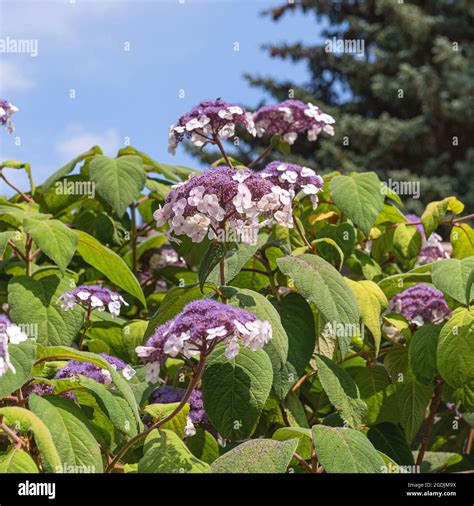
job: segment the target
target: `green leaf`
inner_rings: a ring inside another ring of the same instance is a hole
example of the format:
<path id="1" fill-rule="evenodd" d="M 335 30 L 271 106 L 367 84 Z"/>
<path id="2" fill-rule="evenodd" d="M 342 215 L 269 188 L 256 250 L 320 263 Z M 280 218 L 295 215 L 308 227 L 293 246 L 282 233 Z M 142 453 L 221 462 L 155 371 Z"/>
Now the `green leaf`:
<path id="1" fill-rule="evenodd" d="M 366 404 L 361 400 L 358 388 L 356 384 L 347 372 L 332 361 L 326 357 L 319 355 L 315 357 L 318 370 L 318 376 L 323 388 L 331 403 L 336 409 L 341 417 L 350 427 L 359 428 L 367 410 Z"/>
<path id="2" fill-rule="evenodd" d="M 175 432 L 167 430 L 154 430 L 148 436 L 145 442 L 144 453 L 138 464 L 138 473 L 210 473 L 211 469 L 207 463 L 201 461 L 194 456 L 181 440 Z"/>
<path id="3" fill-rule="evenodd" d="M 461 260 L 457 259 L 450 259 L 440 260 L 432 264 L 432 278 L 434 286 L 459 302 L 464 304 L 466 300 L 466 288 L 469 277 L 474 266 L 474 255 Z M 474 287 L 472 287 L 470 297 L 474 298 Z"/>
<path id="4" fill-rule="evenodd" d="M 451 229 L 450 241 L 452 245 L 453 251 L 452 256 L 453 258 L 462 259 L 474 255 L 474 230 L 466 223 L 459 223 Z"/>
<path id="5" fill-rule="evenodd" d="M 380 322 L 382 312 L 388 307 L 388 302 L 386 296 L 376 283 L 366 280 L 356 282 L 346 277 L 345 280 L 349 285 L 356 299 L 363 324 L 365 324 L 374 337 L 376 356 L 380 348 L 381 337 Z"/>
<path id="6" fill-rule="evenodd" d="M 109 279 L 113 283 L 131 295 L 135 297 L 146 307 L 146 302 L 145 297 L 138 281 L 121 257 L 111 250 L 103 245 L 93 237 L 82 231 L 76 231 L 79 235 L 79 242 L 77 246 L 77 252 L 83 259 L 87 263 L 96 269 Z"/>
<path id="7" fill-rule="evenodd" d="M 394 386 L 391 384 L 390 379 L 384 367 L 380 365 L 371 365 L 358 370 L 355 376 L 355 382 L 359 389 L 361 399 L 367 404 L 367 410 L 365 418 L 366 425 L 372 425 L 380 421 L 380 418 L 384 415 L 390 414 L 391 408 L 390 403 L 394 395 Z"/>
<path id="8" fill-rule="evenodd" d="M 206 412 L 212 424 L 223 437 L 236 440 L 250 436 L 255 428 L 272 386 L 272 364 L 266 353 L 261 350 L 254 352 L 242 346 L 235 360 L 229 361 L 224 354 L 225 345 L 219 345 L 208 357 L 202 381 L 202 387 L 203 399 Z"/>
<path id="9" fill-rule="evenodd" d="M 407 371 L 409 358 L 408 353 L 406 347 L 398 345 L 390 349 L 386 355 L 384 361 L 384 365 L 393 383 L 397 383 L 402 382 L 404 376 Z"/>
<path id="10" fill-rule="evenodd" d="M 198 273 L 199 285 L 202 292 L 205 283 L 215 267 L 219 265 L 224 258 L 227 252 L 226 244 L 218 241 L 212 241 L 209 246 L 205 254 L 202 259 L 198 269 Z"/>
<path id="11" fill-rule="evenodd" d="M 23 224 L 24 231 L 32 236 L 38 247 L 64 272 L 66 268 L 69 264 L 75 252 L 79 240 L 76 233 L 59 220 L 39 220 L 32 218 L 25 217 Z"/>
<path id="12" fill-rule="evenodd" d="M 424 455 L 422 463 L 420 473 L 434 473 L 445 469 L 462 461 L 462 455 L 457 453 L 445 452 L 441 452 L 427 451 Z M 415 459 L 419 453 L 413 451 Z"/>
<path id="13" fill-rule="evenodd" d="M 295 427 L 283 427 L 274 432 L 271 438 L 278 441 L 298 440 L 298 445 L 295 451 L 300 456 L 304 459 L 308 459 L 311 457 L 312 449 L 312 433 L 311 429 L 307 428 Z"/>
<path id="14" fill-rule="evenodd" d="M 100 448 L 90 429 L 88 420 L 79 407 L 72 400 L 52 396 L 42 397 L 34 394 L 29 397 L 29 407 L 48 427 L 64 467 L 64 472 L 82 473 L 86 472 L 93 473 L 103 473 L 103 466 Z"/>
<path id="15" fill-rule="evenodd" d="M 409 353 L 409 358 L 410 368 L 419 382 L 426 384 L 430 384 L 437 373 L 437 348 L 441 325 L 423 325 L 414 333 L 410 344 Z"/>
<path id="16" fill-rule="evenodd" d="M 390 299 L 402 291 L 414 285 L 421 283 L 431 283 L 431 264 L 427 264 L 416 268 L 404 273 L 389 276 L 379 281 L 378 284 L 385 294 L 388 300 Z"/>
<path id="17" fill-rule="evenodd" d="M 51 345 L 70 345 L 78 334 L 82 326 L 83 320 L 83 310 L 77 307 L 69 311 L 62 311 L 58 303 L 58 299 L 65 291 L 70 290 L 71 286 L 67 278 L 60 279 L 56 276 L 48 276 L 38 280 L 24 276 L 18 276 L 11 279 L 8 286 L 8 301 L 10 308 L 10 319 L 19 325 L 26 324 L 30 326 L 37 326 L 37 338 L 40 343 L 46 346 Z"/>
<path id="18" fill-rule="evenodd" d="M 284 368 L 287 374 L 292 374 L 297 377 L 301 376 L 311 357 L 315 349 L 316 341 L 316 332 L 314 316 L 310 306 L 302 296 L 296 293 L 289 293 L 279 302 L 275 302 L 275 306 L 280 314 L 281 322 L 288 337 L 288 359 Z"/>
<path id="19" fill-rule="evenodd" d="M 12 428 L 17 432 L 21 433 L 26 432 L 32 432 L 46 472 L 53 473 L 62 472 L 62 463 L 60 457 L 56 448 L 50 431 L 47 425 L 37 416 L 32 412 L 20 407 L 5 407 L 0 409 L 0 417 L 3 417 L 3 423 Z"/>
<path id="20" fill-rule="evenodd" d="M 410 376 L 405 381 L 399 388 L 397 392 L 397 398 L 400 415 L 400 420 L 403 427 L 409 443 L 411 443 L 416 435 L 424 418 L 425 413 L 433 393 L 433 386 L 420 383 L 414 377 Z"/>
<path id="21" fill-rule="evenodd" d="M 264 245 L 268 238 L 268 234 L 260 233 L 257 240 L 257 244 L 240 244 L 237 250 L 231 250 L 224 260 L 224 269 L 226 284 L 228 284 L 236 277 L 247 262 L 251 259 L 258 249 L 259 249 Z M 208 281 L 220 285 L 220 276 L 219 267 L 217 264 L 209 275 Z M 251 288 L 248 284 L 245 286 Z"/>
<path id="22" fill-rule="evenodd" d="M 210 464 L 218 458 L 220 453 L 219 450 L 219 446 L 213 435 L 204 430 L 197 428 L 194 436 L 186 438 L 186 444 L 194 456 L 204 462 Z"/>
<path id="23" fill-rule="evenodd" d="M 12 238 L 16 231 L 10 230 L 4 232 L 0 232 L 0 261 L 3 260 L 4 254 L 5 256 L 6 249 L 8 245 L 8 241 Z"/>
<path id="24" fill-rule="evenodd" d="M 8 347 L 11 361 L 16 371 L 15 373 L 9 369 L 7 371 L 1 378 L 0 385 L 0 399 L 5 396 L 11 394 L 25 383 L 29 378 L 36 355 L 36 342 L 32 339 L 28 339 L 19 344 L 9 344 Z"/>
<path id="25" fill-rule="evenodd" d="M 123 216 L 126 210 L 138 197 L 146 182 L 146 174 L 141 157 L 137 156 L 124 156 L 115 159 L 102 155 L 97 155 L 91 161 L 89 167 L 90 179 L 96 183 L 96 190 L 99 196 L 101 197 L 112 207 L 119 217 Z"/>
<path id="26" fill-rule="evenodd" d="M 448 384 L 454 388 L 460 388 L 469 382 L 474 379 L 474 311 L 462 308 L 458 308 L 441 330 L 437 347 L 437 366 L 440 373 L 443 378 Z"/>
<path id="27" fill-rule="evenodd" d="M 358 431 L 347 428 L 330 427 L 321 425 L 317 425 L 312 428 L 316 453 L 319 461 L 326 473 L 382 473 L 385 466 L 384 461 L 365 435 Z"/>
<path id="28" fill-rule="evenodd" d="M 181 439 L 184 438 L 187 419 L 190 407 L 187 403 L 177 415 L 160 427 L 160 430 L 164 429 L 174 431 Z M 151 415 L 154 421 L 165 418 L 173 412 L 180 403 L 161 404 L 157 403 L 155 404 L 150 404 L 144 408 L 145 412 Z"/>
<path id="29" fill-rule="evenodd" d="M 37 474 L 39 471 L 33 459 L 28 453 L 20 449 L 14 448 L 5 454 L 0 455 L 0 474 L 13 473 L 18 473 Z"/>
<path id="30" fill-rule="evenodd" d="M 464 205 L 454 197 L 448 197 L 440 201 L 435 201 L 428 204 L 421 217 L 421 222 L 422 222 L 426 237 L 429 237 L 438 227 L 441 221 L 444 217 L 447 211 L 449 210 L 453 212 L 453 214 L 459 214 L 464 209 Z"/>
<path id="31" fill-rule="evenodd" d="M 381 190 L 381 183 L 375 172 L 366 172 L 347 176 L 337 176 L 331 179 L 329 186 L 331 196 L 338 207 L 345 214 L 358 226 L 363 230 L 366 236 L 368 236 L 371 228 L 380 212 L 382 211 L 384 203 L 384 196 Z"/>
<path id="32" fill-rule="evenodd" d="M 83 362 L 90 362 L 104 369 L 108 370 L 115 386 L 122 396 L 131 412 L 132 420 L 128 420 L 130 425 L 135 421 L 136 427 L 141 428 L 142 424 L 140 418 L 136 401 L 132 391 L 128 383 L 121 374 L 114 369 L 105 359 L 93 353 L 85 352 L 65 347 L 60 346 L 45 348 L 41 351 L 40 358 L 49 358 L 53 360 L 73 360 Z M 96 388 L 92 385 L 101 385 L 98 383 L 84 378 L 79 381 L 86 384 L 89 389 Z M 124 423 L 120 429 L 128 432 L 122 428 L 128 424 Z M 114 399 L 119 402 L 117 395 Z M 125 409 L 122 405 L 121 410 L 124 411 Z"/>
<path id="33" fill-rule="evenodd" d="M 404 432 L 397 426 L 390 423 L 381 423 L 370 428 L 367 433 L 367 436 L 376 449 L 384 453 L 395 461 L 398 465 L 414 465 L 415 463 L 412 452 L 409 447 Z"/>
<path id="34" fill-rule="evenodd" d="M 42 185 L 42 191 L 45 192 L 58 180 L 73 171 L 76 165 L 82 161 L 97 154 L 102 154 L 102 150 L 98 146 L 94 146 L 88 151 L 83 153 L 75 158 L 59 169 L 49 177 L 47 179 Z"/>
<path id="35" fill-rule="evenodd" d="M 292 383 L 285 368 L 288 356 L 288 337 L 282 325 L 279 315 L 277 311 L 267 298 L 260 294 L 251 290 L 229 288 L 226 292 L 233 295 L 229 302 L 230 304 L 244 308 L 254 314 L 262 321 L 266 320 L 272 325 L 272 339 L 265 345 L 264 350 L 271 360 L 273 372 L 273 390 L 279 399 L 283 399 L 286 395 L 291 387 Z"/>
<path id="36" fill-rule="evenodd" d="M 422 244 L 422 238 L 416 226 L 406 225 L 402 223 L 396 227 L 393 237 L 393 246 L 395 255 L 398 259 L 403 260 L 416 258 L 420 251 Z"/>
<path id="37" fill-rule="evenodd" d="M 298 445 L 298 439 L 294 439 L 287 441 L 276 441 L 268 439 L 256 439 L 244 443 L 229 451 L 212 463 L 212 471 L 216 473 L 248 473 L 252 474 L 279 473 L 285 473 L 292 458 L 294 452 Z"/>
<path id="38" fill-rule="evenodd" d="M 321 258 L 313 255 L 305 254 L 296 257 L 284 257 L 276 260 L 281 271 L 292 279 L 301 295 L 315 304 L 325 319 L 333 325 L 341 325 L 353 327 L 358 325 L 359 319 L 359 313 L 356 300 L 344 279 L 334 267 Z M 343 357 L 347 352 L 352 336 L 345 332 L 337 337 Z"/>

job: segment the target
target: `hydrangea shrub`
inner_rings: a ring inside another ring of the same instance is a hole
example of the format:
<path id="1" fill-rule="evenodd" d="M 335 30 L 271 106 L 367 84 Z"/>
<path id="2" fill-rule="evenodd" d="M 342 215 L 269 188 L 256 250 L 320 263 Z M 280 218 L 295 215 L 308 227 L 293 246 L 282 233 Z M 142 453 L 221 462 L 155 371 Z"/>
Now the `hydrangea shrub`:
<path id="1" fill-rule="evenodd" d="M 374 473 L 467 471 L 473 438 L 474 332 L 474 233 L 470 225 L 473 217 L 454 196 L 428 205 L 421 216 L 405 215 L 399 197 L 387 194 L 375 172 L 329 173 L 308 161 L 306 166 L 284 161 L 294 142 L 317 143 L 318 136 L 337 133 L 337 121 L 316 105 L 291 99 L 250 112 L 239 105 L 219 99 L 202 101 L 170 126 L 169 151 L 175 155 L 183 142 L 216 152 L 215 164 L 203 171 L 162 164 L 135 148 L 127 146 L 110 159 L 96 145 L 36 186 L 29 163 L 11 160 L 0 165 L 1 184 L 14 190 L 13 196 L 0 201 L 0 470 L 23 449 L 24 472 L 184 472 L 178 455 L 196 472 L 315 473 L 369 472 Z M 262 149 L 247 168 L 229 154 L 229 145 L 243 132 L 260 140 Z M 0 121 L 6 132 L 13 130 L 12 115 L 19 110 L 7 101 L 0 100 Z M 32 188 L 17 188 L 8 169 L 27 170 Z M 33 414 L 46 425 L 47 444 L 26 420 Z M 111 192 L 108 178 L 112 169 L 128 177 L 118 177 L 119 192 Z M 60 415 L 57 405 L 63 406 L 81 422 Z M 81 171 L 81 186 L 73 172 Z M 53 430 L 60 422 L 66 431 Z M 158 444 L 164 434 L 168 444 Z"/>

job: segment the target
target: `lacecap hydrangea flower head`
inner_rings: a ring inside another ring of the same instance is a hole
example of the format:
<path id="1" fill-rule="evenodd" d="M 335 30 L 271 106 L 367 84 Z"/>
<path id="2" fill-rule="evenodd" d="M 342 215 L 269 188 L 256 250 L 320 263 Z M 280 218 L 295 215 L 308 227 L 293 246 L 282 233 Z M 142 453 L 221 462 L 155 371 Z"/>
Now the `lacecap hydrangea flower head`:
<path id="1" fill-rule="evenodd" d="M 309 141 L 315 141 L 320 133 L 324 132 L 330 135 L 334 135 L 334 129 L 331 125 L 336 122 L 333 117 L 325 113 L 318 107 L 310 103 L 305 103 L 298 100 L 290 99 L 277 104 L 268 105 L 263 107 L 254 113 L 253 119 L 255 124 L 256 132 L 259 137 L 266 135 L 277 135 L 281 136 L 283 140 L 290 144 L 294 144 L 297 139 L 299 134 L 306 134 Z"/>
<path id="2" fill-rule="evenodd" d="M 452 312 L 447 304 L 442 292 L 425 284 L 419 284 L 411 287 L 393 297 L 390 303 L 390 310 L 399 313 L 410 322 L 419 325 L 426 323 L 440 323 Z"/>
<path id="3" fill-rule="evenodd" d="M 236 126 L 240 125 L 253 135 L 256 133 L 251 113 L 246 112 L 244 108 L 233 104 L 228 103 L 220 99 L 214 100 L 206 100 L 201 102 L 190 111 L 179 118 L 177 123 L 172 125 L 169 130 L 169 144 L 168 151 L 174 155 L 178 144 L 186 138 L 190 139 L 195 146 L 201 147 L 208 143 L 215 143 L 217 139 L 226 139 L 234 136 Z"/>
<path id="4" fill-rule="evenodd" d="M 445 258 L 449 258 L 449 254 L 444 249 L 442 243 L 442 237 L 434 232 L 427 239 L 422 225 L 418 223 L 416 226 L 423 240 L 421 249 L 418 257 L 417 264 L 424 265 Z M 420 217 L 414 214 L 404 215 L 409 222 L 415 223 L 420 221 Z"/>
<path id="5" fill-rule="evenodd" d="M 312 169 L 295 164 L 287 163 L 279 161 L 273 161 L 262 170 L 258 174 L 263 178 L 275 185 L 289 192 L 292 199 L 300 191 L 310 196 L 314 209 L 317 205 L 318 201 L 317 194 L 321 189 L 323 185 L 323 179 L 318 175 Z"/>
<path id="6" fill-rule="evenodd" d="M 19 111 L 17 107 L 5 100 L 0 99 L 0 125 L 4 126 L 8 129 L 9 133 L 13 133 L 14 129 L 14 125 L 11 119 L 13 114 Z"/>
<path id="7" fill-rule="evenodd" d="M 78 304 L 84 307 L 104 311 L 107 307 L 113 317 L 119 316 L 122 305 L 129 306 L 119 294 L 99 285 L 81 285 L 73 290 L 65 292 L 60 296 L 59 301 L 61 304 L 61 309 L 65 311 L 72 309 Z"/>
<path id="8" fill-rule="evenodd" d="M 112 377 L 109 371 L 89 362 L 83 362 L 71 360 L 68 364 L 57 372 L 55 376 L 56 379 L 62 379 L 71 378 L 77 375 L 82 375 L 102 384 L 112 384 Z M 98 354 L 107 361 L 112 367 L 114 369 L 121 372 L 125 379 L 129 380 L 134 376 L 135 371 L 132 367 L 116 357 L 103 353 Z"/>
<path id="9" fill-rule="evenodd" d="M 18 325 L 12 323 L 7 315 L 3 313 L 4 314 L 0 314 L 0 377 L 4 375 L 10 369 L 15 375 L 16 370 L 10 359 L 8 344 L 19 344 L 27 339 L 27 336 Z"/>
<path id="10" fill-rule="evenodd" d="M 203 356 L 207 355 L 220 343 L 226 343 L 225 356 L 231 361 L 238 355 L 241 345 L 255 351 L 263 348 L 272 338 L 272 327 L 268 321 L 261 321 L 253 314 L 244 309 L 235 307 L 210 299 L 204 299 L 192 302 L 186 306 L 182 312 L 173 319 L 158 327 L 145 346 L 136 347 L 137 356 L 146 364 L 147 381 L 154 383 L 159 381 L 160 368 L 164 363 L 167 357 L 182 357 L 188 359 L 199 354 Z"/>
<path id="11" fill-rule="evenodd" d="M 291 193 L 247 169 L 236 170 L 225 166 L 218 166 L 199 174 L 192 174 L 187 181 L 176 185 L 168 195 L 164 206 L 155 211 L 154 216 L 158 226 L 168 223 L 172 233 L 176 235 L 187 235 L 193 242 L 200 243 L 209 233 L 209 238 L 215 238 L 230 228 L 242 243 L 255 243 L 259 227 L 275 222 L 287 227 L 293 227 L 292 202 Z"/>

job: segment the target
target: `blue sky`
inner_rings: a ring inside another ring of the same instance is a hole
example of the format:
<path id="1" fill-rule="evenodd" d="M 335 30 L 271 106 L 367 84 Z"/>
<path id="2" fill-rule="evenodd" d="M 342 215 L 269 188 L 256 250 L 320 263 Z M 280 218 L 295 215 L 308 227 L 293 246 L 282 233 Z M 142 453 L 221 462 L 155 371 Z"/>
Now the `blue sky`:
<path id="1" fill-rule="evenodd" d="M 176 118 L 202 99 L 220 97 L 231 102 L 254 105 L 266 97 L 262 90 L 250 87 L 243 77 L 244 72 L 304 82 L 308 73 L 305 66 L 270 58 L 260 45 L 269 42 L 321 42 L 320 31 L 313 18 L 293 12 L 275 23 L 259 14 L 264 10 L 281 4 L 283 0 L 52 0 L 1 0 L 0 38 L 37 40 L 39 54 L 0 54 L 0 96 L 21 108 L 14 120 L 16 131 L 10 137 L 4 130 L 0 136 L 0 160 L 13 159 L 31 163 L 35 179 L 39 184 L 52 172 L 78 154 L 98 143 L 110 157 L 130 138 L 130 143 L 159 161 L 184 165 L 197 165 L 181 148 L 174 158 L 167 153 L 167 129 Z M 26 189 L 26 178 L 11 170 L 8 177 Z M 185 98 L 179 98 L 180 90 L 184 90 Z M 237 41 L 239 52 L 233 49 Z"/>

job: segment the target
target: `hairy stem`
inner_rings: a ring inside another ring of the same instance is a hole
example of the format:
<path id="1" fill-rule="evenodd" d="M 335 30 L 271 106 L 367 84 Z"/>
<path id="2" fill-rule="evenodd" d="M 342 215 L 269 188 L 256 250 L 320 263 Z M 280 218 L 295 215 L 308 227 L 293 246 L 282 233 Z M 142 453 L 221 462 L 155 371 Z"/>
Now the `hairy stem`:
<path id="1" fill-rule="evenodd" d="M 29 203 L 34 203 L 34 200 L 23 192 L 11 182 L 6 178 L 4 174 L 0 172 L 0 176 L 6 183 L 8 185 L 13 189 L 20 195 Z"/>
<path id="2" fill-rule="evenodd" d="M 274 147 L 270 144 L 255 160 L 251 162 L 248 166 L 249 169 L 253 169 L 257 164 L 271 152 L 273 148 Z"/>
<path id="3" fill-rule="evenodd" d="M 421 446 L 417 456 L 416 465 L 420 466 L 423 461 L 424 456 L 429 444 L 433 425 L 435 416 L 440 404 L 442 392 L 444 384 L 443 380 L 439 377 L 435 379 L 435 388 L 433 396 L 431 402 L 429 414 L 423 431 L 423 436 Z"/>
<path id="4" fill-rule="evenodd" d="M 234 168 L 224 149 L 222 144 L 218 136 L 219 135 L 214 135 L 213 138 L 213 140 L 218 147 L 222 155 L 228 166 L 232 169 Z"/>

